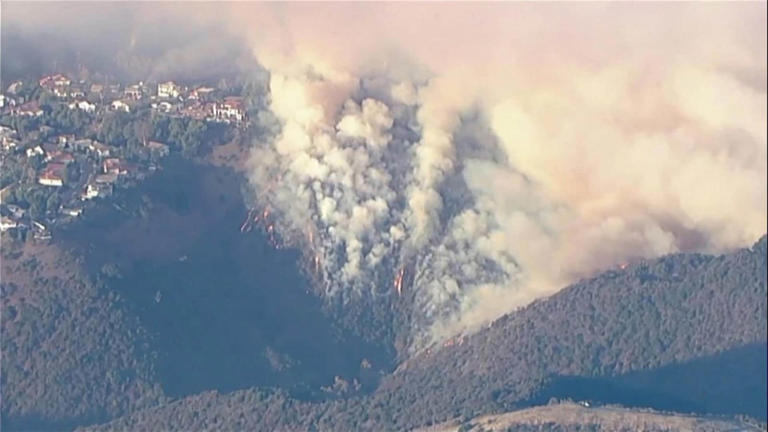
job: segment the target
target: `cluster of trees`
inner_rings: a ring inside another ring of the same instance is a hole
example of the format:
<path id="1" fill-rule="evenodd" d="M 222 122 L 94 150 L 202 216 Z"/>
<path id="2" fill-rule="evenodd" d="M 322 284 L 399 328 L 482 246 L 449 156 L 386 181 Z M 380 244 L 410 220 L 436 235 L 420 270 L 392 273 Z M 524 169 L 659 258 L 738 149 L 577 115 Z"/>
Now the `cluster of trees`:
<path id="1" fill-rule="evenodd" d="M 19 205 L 26 208 L 32 218 L 40 218 L 49 213 L 54 213 L 58 211 L 62 203 L 62 199 L 58 190 L 53 188 L 42 186 L 34 183 L 30 183 L 13 189 L 5 199 L 6 203 Z"/>
<path id="2" fill-rule="evenodd" d="M 650 370 L 733 349 L 752 343 L 766 343 L 766 240 L 764 236 L 754 247 L 719 257 L 690 254 L 675 255 L 640 264 L 623 271 L 611 271 L 576 284 L 547 299 L 500 319 L 490 327 L 470 337 L 462 344 L 411 359 L 407 367 L 386 378 L 378 390 L 369 396 L 317 403 L 301 403 L 280 394 L 265 395 L 256 389 L 224 395 L 205 393 L 150 410 L 133 414 L 92 430 L 162 429 L 167 430 L 405 430 L 458 418 L 470 419 L 484 413 L 510 411 L 521 407 L 556 375 L 608 376 L 641 370 Z M 738 377 L 730 385 L 743 387 L 743 377 Z M 559 430 L 556 424 L 532 430 Z M 692 402 L 701 395 L 690 392 Z M 587 431 L 595 425 L 585 425 Z"/>

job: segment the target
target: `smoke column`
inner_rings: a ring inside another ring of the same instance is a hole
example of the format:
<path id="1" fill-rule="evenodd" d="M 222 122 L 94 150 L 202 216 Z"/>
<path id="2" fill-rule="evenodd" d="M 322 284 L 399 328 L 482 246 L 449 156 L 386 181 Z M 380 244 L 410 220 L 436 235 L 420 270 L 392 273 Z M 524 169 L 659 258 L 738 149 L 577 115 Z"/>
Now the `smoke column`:
<path id="1" fill-rule="evenodd" d="M 402 5 L 380 4 L 330 5 L 290 4 L 277 6 L 243 6 L 257 59 L 270 71 L 270 109 L 278 121 L 277 134 L 254 145 L 251 175 L 258 202 L 279 213 L 280 231 L 311 253 L 323 295 L 350 303 L 362 298 L 406 296 L 411 304 L 411 350 L 472 329 L 582 277 L 627 262 L 679 251 L 722 251 L 749 244 L 766 231 L 766 71 L 765 4 L 565 5 L 499 4 Z M 412 271 L 412 283 L 401 284 L 406 267 Z M 330 17 L 319 24 L 314 17 Z"/>
<path id="2" fill-rule="evenodd" d="M 415 350 L 457 333 L 469 331 L 583 277 L 625 263 L 679 251 L 720 252 L 747 245 L 766 232 L 766 3 L 343 3 L 198 4 L 194 7 L 130 5 L 125 15 L 127 34 L 148 34 L 141 23 L 188 22 L 225 34 L 222 40 L 242 40 L 269 75 L 266 111 L 259 115 L 266 132 L 254 143 L 248 173 L 255 194 L 248 198 L 260 212 L 268 212 L 278 234 L 302 250 L 320 295 L 339 306 L 362 304 L 371 311 L 391 310 L 395 321 L 406 323 L 407 349 Z M 38 8 L 10 3 L 3 10 L 20 29 L 41 28 L 54 32 L 74 6 Z M 204 69 L 222 53 L 213 44 L 191 44 L 164 57 L 158 76 L 169 70 Z M 78 8 L 82 26 L 65 25 L 67 37 L 97 45 L 111 30 L 82 12 L 93 5 Z"/>

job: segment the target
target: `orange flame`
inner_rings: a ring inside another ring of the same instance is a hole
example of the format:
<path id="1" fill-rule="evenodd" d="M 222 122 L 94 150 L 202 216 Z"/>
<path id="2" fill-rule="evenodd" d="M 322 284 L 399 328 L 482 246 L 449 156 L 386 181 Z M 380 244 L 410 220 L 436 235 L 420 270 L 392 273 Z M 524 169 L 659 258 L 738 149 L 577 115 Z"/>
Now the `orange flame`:
<path id="1" fill-rule="evenodd" d="M 398 272 L 393 282 L 393 284 L 399 296 L 402 294 L 402 288 L 405 269 L 403 266 Z"/>

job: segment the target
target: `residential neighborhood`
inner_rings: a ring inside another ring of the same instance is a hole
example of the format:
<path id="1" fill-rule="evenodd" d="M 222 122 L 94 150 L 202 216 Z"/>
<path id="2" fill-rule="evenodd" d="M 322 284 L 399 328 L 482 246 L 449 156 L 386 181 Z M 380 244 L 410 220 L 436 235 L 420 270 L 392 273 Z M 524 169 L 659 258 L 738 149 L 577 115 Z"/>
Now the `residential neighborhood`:
<path id="1" fill-rule="evenodd" d="M 58 72 L 35 80 L 11 82 L 0 94 L 0 211 L 2 232 L 19 238 L 50 239 L 52 227 L 79 218 L 90 206 L 102 199 L 116 199 L 121 189 L 129 188 L 162 167 L 162 160 L 175 152 L 188 156 L 196 156 L 208 142 L 223 142 L 249 125 L 244 99 L 238 92 L 202 84 L 186 85 L 170 81 L 155 83 L 141 81 L 137 83 L 91 82 Z"/>

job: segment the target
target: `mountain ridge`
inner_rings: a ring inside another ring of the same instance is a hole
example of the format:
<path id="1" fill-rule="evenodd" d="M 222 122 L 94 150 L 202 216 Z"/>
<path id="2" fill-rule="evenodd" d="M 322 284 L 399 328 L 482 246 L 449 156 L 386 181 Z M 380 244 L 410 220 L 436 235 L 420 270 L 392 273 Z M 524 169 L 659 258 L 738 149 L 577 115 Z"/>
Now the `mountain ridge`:
<path id="1" fill-rule="evenodd" d="M 485 329 L 467 338 L 464 343 L 412 358 L 406 367 L 383 379 L 379 388 L 370 396 L 313 404 L 297 402 L 278 393 L 255 399 L 259 390 L 248 390 L 226 395 L 210 393 L 138 413 L 87 430 L 210 429 L 295 430 L 404 430 L 449 420 L 517 409 L 545 385 L 552 375 L 610 376 L 675 364 L 766 340 L 766 240 L 765 235 L 752 246 L 725 255 L 677 254 L 638 264 L 621 271 L 609 271 L 567 287 L 555 295 L 501 318 Z M 246 413 L 263 413 L 257 418 Z"/>

